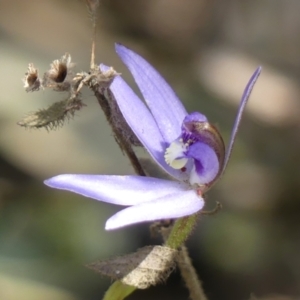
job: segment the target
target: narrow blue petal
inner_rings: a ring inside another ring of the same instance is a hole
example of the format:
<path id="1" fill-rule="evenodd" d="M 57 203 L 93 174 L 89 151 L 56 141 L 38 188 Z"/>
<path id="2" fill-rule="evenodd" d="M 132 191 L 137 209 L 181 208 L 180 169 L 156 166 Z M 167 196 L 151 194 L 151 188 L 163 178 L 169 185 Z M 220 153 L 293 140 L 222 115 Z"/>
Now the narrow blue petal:
<path id="1" fill-rule="evenodd" d="M 158 198 L 158 199 L 124 209 L 117 213 L 107 220 L 105 228 L 107 230 L 117 229 L 118 228 L 137 223 L 160 220 L 163 219 L 178 218 L 190 215 L 195 213 L 202 209 L 204 205 L 204 199 L 197 195 L 195 190 L 188 190 L 168 195 L 162 198 Z"/>
<path id="2" fill-rule="evenodd" d="M 223 173 L 228 163 L 233 147 L 235 141 L 236 135 L 238 131 L 242 116 L 243 113 L 246 105 L 256 81 L 258 78 L 261 72 L 262 68 L 258 67 L 255 71 L 254 73 L 251 77 L 243 93 L 240 104 L 238 110 L 234 125 L 232 130 L 230 139 L 229 144 L 226 150 L 225 159 L 223 167 L 222 172 Z"/>
<path id="3" fill-rule="evenodd" d="M 116 51 L 117 53 L 128 68 L 132 74 L 140 90 L 156 121 L 161 133 L 163 136 L 165 141 L 169 144 L 179 136 L 182 122 L 187 113 L 184 107 L 172 89 L 157 71 L 145 60 L 140 56 L 122 45 L 116 44 Z"/>
<path id="4" fill-rule="evenodd" d="M 110 89 L 113 94 L 124 117 L 126 121 L 138 138 L 147 150 L 152 154 L 154 158 L 160 162 L 162 154 L 164 150 L 163 146 L 164 142 L 163 138 L 159 130 L 153 117 L 150 112 L 146 106 L 139 98 L 123 79 L 119 76 L 114 78 L 114 82 L 110 85 Z M 99 68 L 103 71 L 109 68 L 101 64 Z"/>
<path id="5" fill-rule="evenodd" d="M 125 81 L 119 76 L 117 76 L 110 86 L 110 88 L 126 121 L 143 145 L 148 151 L 155 161 L 168 173 L 176 179 L 185 179 L 184 174 L 177 170 L 173 169 L 166 164 L 164 157 L 164 153 L 166 148 L 166 144 L 154 119 L 147 107 L 139 98 Z M 107 66 L 100 65 L 101 70 L 106 70 Z"/>
<path id="6" fill-rule="evenodd" d="M 178 182 L 148 177 L 136 176 L 123 176 L 101 175 L 77 175 L 67 174 L 65 175 L 59 175 L 44 181 L 45 184 L 53 188 L 71 191 L 84 196 L 105 202 L 120 205 L 134 205 L 153 200 L 154 199 L 165 196 L 171 193 L 181 192 L 188 187 L 184 184 Z"/>
<path id="7" fill-rule="evenodd" d="M 210 183 L 215 179 L 218 174 L 220 170 L 220 164 L 215 150 L 206 144 L 201 142 L 196 142 L 190 146 L 185 156 L 195 159 L 195 167 L 192 171 L 190 181 L 191 184 L 206 185 Z"/>

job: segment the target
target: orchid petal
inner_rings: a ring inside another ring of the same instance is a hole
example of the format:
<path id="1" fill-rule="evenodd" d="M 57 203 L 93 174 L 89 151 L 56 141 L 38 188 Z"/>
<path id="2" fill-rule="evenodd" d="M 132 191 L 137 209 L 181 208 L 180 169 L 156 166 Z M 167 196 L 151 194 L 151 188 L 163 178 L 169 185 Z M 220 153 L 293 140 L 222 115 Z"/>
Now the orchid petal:
<path id="1" fill-rule="evenodd" d="M 208 184 L 213 181 L 219 172 L 220 166 L 218 158 L 215 150 L 206 144 L 201 142 L 196 142 L 190 146 L 186 154 L 187 157 L 194 158 L 195 166 L 192 170 L 190 176 L 190 183 L 199 185 Z"/>
<path id="2" fill-rule="evenodd" d="M 198 112 L 193 112 L 189 114 L 185 116 L 185 117 L 182 123 L 182 126 L 185 126 L 186 123 L 204 122 L 208 122 L 207 117 L 202 114 Z"/>
<path id="3" fill-rule="evenodd" d="M 144 203 L 124 209 L 120 211 L 107 220 L 105 228 L 106 230 L 110 230 L 115 229 L 126 226 L 132 224 L 144 222 L 149 221 L 154 221 L 164 219 L 174 218 L 178 218 L 190 215 L 195 213 L 202 209 L 204 205 L 204 199 L 197 195 L 196 190 L 189 190 L 168 195 L 164 197 L 155 199 L 155 200 Z"/>
<path id="4" fill-rule="evenodd" d="M 255 71 L 253 75 L 251 77 L 243 93 L 238 110 L 234 125 L 232 130 L 229 144 L 226 150 L 225 158 L 223 167 L 221 173 L 223 173 L 226 168 L 227 165 L 232 151 L 235 140 L 239 127 L 244 110 L 256 81 L 258 78 L 261 72 L 262 68 L 258 67 Z"/>
<path id="5" fill-rule="evenodd" d="M 164 156 L 165 148 L 166 144 L 162 136 L 152 115 L 144 103 L 139 98 L 125 81 L 120 76 L 116 76 L 110 86 L 110 89 L 113 94 L 121 112 L 126 121 L 137 137 L 153 158 L 165 171 L 175 178 L 181 180 L 186 179 L 186 176 L 179 171 L 169 167 L 165 161 Z M 100 70 L 107 70 L 106 66 L 100 64 Z"/>
<path id="6" fill-rule="evenodd" d="M 120 44 L 116 44 L 116 51 L 126 66 L 127 66 L 135 80 L 144 98 L 156 121 L 161 133 L 163 136 L 165 141 L 169 144 L 180 134 L 181 125 L 183 120 L 187 113 L 184 107 L 173 90 L 169 85 L 161 76 L 147 61 L 137 54 Z"/>
<path id="7" fill-rule="evenodd" d="M 171 193 L 176 193 L 181 192 L 187 188 L 185 184 L 178 182 L 148 177 L 136 176 L 123 176 L 101 175 L 77 175 L 68 174 L 64 175 L 59 175 L 49 179 L 44 182 L 48 186 L 59 189 L 68 190 L 82 195 L 94 199 L 109 203 L 121 205 L 134 205 L 153 200 L 157 198 L 163 197 Z"/>
<path id="8" fill-rule="evenodd" d="M 120 76 L 116 76 L 111 84 L 110 89 L 113 94 L 121 112 L 126 121 L 137 137 L 144 146 L 152 155 L 155 160 L 160 160 L 160 155 L 164 150 L 163 146 L 164 142 L 163 138 L 160 132 L 152 115 L 146 106 L 134 92 L 128 84 Z M 101 71 L 105 71 L 110 68 L 102 64 L 101 63 L 100 68 Z"/>

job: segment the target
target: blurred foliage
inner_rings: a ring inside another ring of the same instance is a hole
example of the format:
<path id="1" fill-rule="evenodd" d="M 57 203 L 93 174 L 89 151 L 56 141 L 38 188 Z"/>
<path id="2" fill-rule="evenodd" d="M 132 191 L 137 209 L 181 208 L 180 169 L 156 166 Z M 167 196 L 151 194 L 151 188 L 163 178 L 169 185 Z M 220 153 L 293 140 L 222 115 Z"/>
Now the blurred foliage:
<path id="1" fill-rule="evenodd" d="M 300 295 L 300 169 L 299 86 L 300 68 L 300 1 L 286 1 L 190 0 L 186 1 L 170 0 L 102 0 L 99 6 L 96 60 L 113 66 L 132 82 L 126 70 L 114 53 L 113 43 L 117 41 L 127 45 L 147 58 L 169 81 L 190 111 L 198 110 L 206 114 L 220 129 L 227 142 L 237 107 L 231 102 L 238 84 L 240 93 L 252 71 L 248 60 L 265 66 L 261 79 L 262 93 L 260 98 L 244 117 L 229 167 L 224 177 L 208 195 L 207 209 L 213 208 L 216 200 L 223 203 L 223 210 L 213 217 L 203 217 L 188 246 L 209 299 L 251 299 L 280 299 L 280 294 L 296 297 Z M 125 174 L 133 172 L 125 158 L 120 152 L 102 115 L 90 92 L 84 94 L 88 104 L 68 125 L 55 132 L 27 131 L 15 124 L 25 113 L 62 99 L 63 95 L 44 92 L 26 94 L 22 87 L 21 79 L 29 63 L 33 62 L 42 71 L 47 69 L 51 61 L 67 52 L 71 53 L 79 71 L 88 69 L 90 57 L 91 24 L 83 1 L 65 0 L 24 1 L 20 0 L 0 1 L 1 86 L 0 103 L 0 299 L 8 300 L 47 299 L 100 299 L 109 282 L 83 266 L 98 259 L 127 253 L 145 245 L 161 242 L 150 238 L 148 223 L 112 232 L 104 232 L 104 222 L 117 208 L 69 193 L 51 190 L 43 185 L 42 180 L 59 173 L 92 173 Z M 133 294 L 129 299 L 187 299 L 187 293 L 178 273 L 174 273 L 167 284 Z M 230 49 L 239 55 L 228 56 L 224 50 Z M 216 52 L 224 54 L 224 60 L 217 60 Z M 264 119 L 262 112 L 270 114 Z"/>

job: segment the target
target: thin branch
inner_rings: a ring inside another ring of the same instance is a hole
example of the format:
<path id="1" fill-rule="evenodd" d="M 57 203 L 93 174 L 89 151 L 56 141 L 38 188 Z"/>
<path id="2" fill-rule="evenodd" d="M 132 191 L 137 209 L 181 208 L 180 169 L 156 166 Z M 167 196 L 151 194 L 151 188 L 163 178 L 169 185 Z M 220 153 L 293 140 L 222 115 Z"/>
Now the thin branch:
<path id="1" fill-rule="evenodd" d="M 183 243 L 180 243 L 179 252 L 177 256 L 176 261 L 180 271 L 183 280 L 189 292 L 190 298 L 192 300 L 208 300 L 203 290 L 202 283 L 197 274 L 192 264 L 188 251 L 186 247 Z M 165 227 L 163 221 L 152 226 L 152 233 L 160 233 L 166 245 L 168 245 L 169 238 L 172 233 L 174 236 L 174 227 L 178 229 L 178 224 L 171 224 L 171 226 Z M 180 227 L 185 224 L 186 228 L 186 222 L 185 222 L 187 218 L 184 218 L 177 220 L 177 223 L 181 223 Z M 194 216 L 195 221 L 197 218 L 197 216 Z"/>
<path id="2" fill-rule="evenodd" d="M 181 273 L 181 275 L 185 283 L 187 288 L 189 291 L 191 300 L 208 300 L 208 299 L 205 294 L 202 285 L 202 283 L 198 277 L 196 272 L 193 266 L 187 250 L 186 246 L 183 245 L 180 250 L 177 259 L 177 263 Z"/>
<path id="3" fill-rule="evenodd" d="M 131 144 L 127 141 L 123 135 L 114 124 L 112 121 L 111 114 L 111 110 L 108 101 L 103 94 L 99 92 L 97 88 L 95 88 L 91 87 L 105 115 L 108 122 L 112 129 L 118 144 L 122 151 L 124 151 L 127 156 L 129 159 L 136 173 L 141 176 L 146 176 L 146 175 L 135 153 L 132 148 Z"/>
<path id="4" fill-rule="evenodd" d="M 93 23 L 93 33 L 92 40 L 91 51 L 91 55 L 90 68 L 93 69 L 95 68 L 95 55 L 96 39 L 96 20 L 94 20 Z"/>

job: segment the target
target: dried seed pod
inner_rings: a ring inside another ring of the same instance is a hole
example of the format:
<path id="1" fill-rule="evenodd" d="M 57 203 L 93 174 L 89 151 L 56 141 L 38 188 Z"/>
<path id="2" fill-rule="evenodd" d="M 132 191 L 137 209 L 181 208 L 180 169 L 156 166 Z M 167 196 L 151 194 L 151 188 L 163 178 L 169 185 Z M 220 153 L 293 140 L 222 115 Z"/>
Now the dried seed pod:
<path id="1" fill-rule="evenodd" d="M 43 81 L 43 85 L 44 87 L 53 88 L 53 90 L 58 91 L 70 91 L 72 84 L 72 80 L 70 75 L 72 74 L 71 70 L 74 65 L 71 61 L 71 54 L 67 53 L 58 60 L 54 60 L 50 65 L 50 70 L 49 70 L 44 74 Z"/>
<path id="2" fill-rule="evenodd" d="M 71 62 L 71 57 L 69 53 L 66 53 L 65 55 L 61 57 L 61 59 L 53 61 L 50 66 L 51 67 L 49 71 L 46 73 L 48 73 L 48 77 L 53 81 L 57 83 L 61 83 L 65 80 L 68 73 L 68 69 L 72 67 Z"/>
<path id="3" fill-rule="evenodd" d="M 38 71 L 31 62 L 28 67 L 28 71 L 25 74 L 25 76 L 23 80 L 24 84 L 24 89 L 25 87 L 26 92 L 32 91 L 37 91 L 39 90 L 41 86 L 41 82 L 38 76 Z"/>

